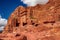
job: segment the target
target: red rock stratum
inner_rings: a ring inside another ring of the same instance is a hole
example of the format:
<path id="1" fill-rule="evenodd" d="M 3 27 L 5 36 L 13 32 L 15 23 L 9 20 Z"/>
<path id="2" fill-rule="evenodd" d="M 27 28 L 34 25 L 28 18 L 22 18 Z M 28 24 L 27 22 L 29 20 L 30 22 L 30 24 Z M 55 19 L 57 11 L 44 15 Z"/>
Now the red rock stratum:
<path id="1" fill-rule="evenodd" d="M 39 5 L 39 4 L 33 7 L 25 7 L 21 6 L 17 7 L 13 13 L 11 15 L 8 20 L 8 22 L 4 29 L 4 30 L 0 35 L 0 40 L 60 40 L 60 0 L 56 1 L 58 0 L 51 0 L 45 5 Z"/>

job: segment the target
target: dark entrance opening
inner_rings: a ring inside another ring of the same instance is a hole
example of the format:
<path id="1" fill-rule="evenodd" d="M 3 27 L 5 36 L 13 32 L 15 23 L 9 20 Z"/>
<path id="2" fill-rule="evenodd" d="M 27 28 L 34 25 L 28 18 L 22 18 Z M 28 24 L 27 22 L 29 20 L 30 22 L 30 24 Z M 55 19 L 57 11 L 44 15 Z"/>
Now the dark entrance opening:
<path id="1" fill-rule="evenodd" d="M 20 23 L 19 23 L 17 19 L 16 20 L 16 27 L 18 27 Z"/>
<path id="2" fill-rule="evenodd" d="M 27 25 L 27 23 L 23 23 L 23 26 Z"/>

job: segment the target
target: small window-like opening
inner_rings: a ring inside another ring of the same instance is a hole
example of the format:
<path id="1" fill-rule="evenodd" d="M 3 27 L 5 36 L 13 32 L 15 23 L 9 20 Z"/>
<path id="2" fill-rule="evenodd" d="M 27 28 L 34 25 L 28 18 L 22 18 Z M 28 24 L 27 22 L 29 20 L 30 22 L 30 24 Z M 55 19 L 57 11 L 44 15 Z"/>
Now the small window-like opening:
<path id="1" fill-rule="evenodd" d="M 40 25 L 35 23 L 34 23 L 31 19 L 31 21 L 32 25 L 36 26 Z"/>
<path id="2" fill-rule="evenodd" d="M 27 25 L 27 23 L 23 23 L 23 26 Z"/>
<path id="3" fill-rule="evenodd" d="M 16 21 L 16 27 L 18 27 L 20 23 L 18 23 L 17 19 Z"/>
<path id="4" fill-rule="evenodd" d="M 46 22 L 42 22 L 45 24 L 49 23 L 47 20 Z"/>
<path id="5" fill-rule="evenodd" d="M 55 23 L 55 21 L 51 21 L 50 23 Z"/>
<path id="6" fill-rule="evenodd" d="M 35 24 L 35 26 L 38 26 L 40 24 Z"/>
<path id="7" fill-rule="evenodd" d="M 16 27 L 20 26 L 19 25 L 19 23 L 16 23 Z"/>
<path id="8" fill-rule="evenodd" d="M 25 35 L 22 40 L 27 40 L 27 37 Z"/>
<path id="9" fill-rule="evenodd" d="M 20 36 L 20 34 L 16 34 L 16 37 Z"/>
<path id="10" fill-rule="evenodd" d="M 48 22 L 50 21 L 45 21 L 44 24 L 51 23 L 55 23 L 55 21 L 52 21 Z"/>
<path id="11" fill-rule="evenodd" d="M 32 23 L 33 26 L 35 23 Z"/>
<path id="12" fill-rule="evenodd" d="M 36 24 L 31 20 L 32 25 Z"/>

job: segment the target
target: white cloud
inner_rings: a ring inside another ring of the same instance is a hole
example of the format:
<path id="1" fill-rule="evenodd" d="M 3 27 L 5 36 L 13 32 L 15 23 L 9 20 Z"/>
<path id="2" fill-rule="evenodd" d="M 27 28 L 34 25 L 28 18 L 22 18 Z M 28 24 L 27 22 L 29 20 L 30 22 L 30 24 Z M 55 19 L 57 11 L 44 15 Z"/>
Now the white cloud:
<path id="1" fill-rule="evenodd" d="M 23 1 L 24 4 L 27 4 L 27 6 L 34 6 L 38 4 L 44 5 L 45 4 L 49 2 L 49 0 L 20 0 Z"/>
<path id="2" fill-rule="evenodd" d="M 0 31 L 3 30 L 4 27 L 7 23 L 7 19 L 2 18 L 0 14 Z"/>

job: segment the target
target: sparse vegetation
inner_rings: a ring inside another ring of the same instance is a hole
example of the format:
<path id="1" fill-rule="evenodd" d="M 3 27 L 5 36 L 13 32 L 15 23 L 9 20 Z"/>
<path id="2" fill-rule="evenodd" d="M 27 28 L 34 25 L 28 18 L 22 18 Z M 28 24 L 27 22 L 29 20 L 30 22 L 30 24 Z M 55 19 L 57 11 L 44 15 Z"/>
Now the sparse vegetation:
<path id="1" fill-rule="evenodd" d="M 35 17 L 31 16 L 30 15 L 30 19 L 37 19 Z"/>
<path id="2" fill-rule="evenodd" d="M 17 17 L 18 16 L 14 15 L 14 19 L 17 19 Z"/>

